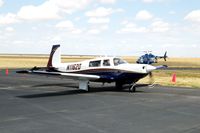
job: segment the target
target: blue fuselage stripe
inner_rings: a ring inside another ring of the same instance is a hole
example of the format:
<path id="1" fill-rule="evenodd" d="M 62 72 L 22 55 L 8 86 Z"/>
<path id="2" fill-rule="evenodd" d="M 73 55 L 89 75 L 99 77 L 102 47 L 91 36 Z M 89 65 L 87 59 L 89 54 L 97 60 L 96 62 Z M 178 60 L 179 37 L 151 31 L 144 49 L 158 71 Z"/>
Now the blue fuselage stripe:
<path id="1" fill-rule="evenodd" d="M 120 82 L 129 83 L 136 82 L 140 79 L 146 76 L 147 75 L 149 74 L 145 73 L 137 73 L 129 71 L 120 70 L 116 69 L 90 69 L 86 70 L 82 70 L 74 72 L 71 73 L 75 73 L 84 74 L 97 75 L 101 77 L 101 78 L 97 80 L 94 81 L 99 82 L 117 82 L 115 81 Z"/>

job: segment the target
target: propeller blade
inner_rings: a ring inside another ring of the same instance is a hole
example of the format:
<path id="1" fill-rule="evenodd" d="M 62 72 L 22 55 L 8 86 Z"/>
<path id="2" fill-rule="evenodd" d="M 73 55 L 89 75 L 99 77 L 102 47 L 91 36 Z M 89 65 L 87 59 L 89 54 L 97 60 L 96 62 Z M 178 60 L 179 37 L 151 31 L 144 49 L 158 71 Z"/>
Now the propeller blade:
<path id="1" fill-rule="evenodd" d="M 154 82 L 154 80 L 152 72 L 150 72 L 149 75 L 149 84 L 153 84 Z"/>

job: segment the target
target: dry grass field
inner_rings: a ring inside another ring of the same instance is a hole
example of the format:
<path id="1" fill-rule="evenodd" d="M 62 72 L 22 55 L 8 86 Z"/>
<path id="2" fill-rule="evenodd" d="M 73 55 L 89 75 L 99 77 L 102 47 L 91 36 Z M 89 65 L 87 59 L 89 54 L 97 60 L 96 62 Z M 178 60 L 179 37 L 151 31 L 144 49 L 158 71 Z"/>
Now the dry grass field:
<path id="1" fill-rule="evenodd" d="M 47 55 L 0 55 L 0 67 L 1 69 L 10 68 L 31 68 L 35 66 L 41 67 L 45 67 L 47 64 L 49 56 Z M 86 59 L 90 59 L 94 57 L 88 56 L 63 56 L 62 58 L 62 62 L 70 62 L 81 61 Z"/>
<path id="2" fill-rule="evenodd" d="M 198 70 L 158 70 L 154 72 L 153 73 L 153 77 L 155 84 L 158 84 L 168 86 L 174 86 L 185 87 L 200 88 L 200 71 Z M 139 83 L 148 83 L 150 82 L 149 77 L 145 77 L 145 78 L 140 80 Z M 175 74 L 176 74 L 176 83 L 172 82 L 172 75 Z"/>
<path id="3" fill-rule="evenodd" d="M 160 70 L 153 72 L 154 78 L 155 83 L 158 84 L 172 86 L 180 86 L 187 87 L 200 88 L 200 63 L 200 58 L 168 58 L 166 63 L 165 61 L 160 60 L 158 64 L 155 65 L 163 64 L 167 65 L 171 68 L 199 68 L 199 69 L 193 70 Z M 7 69 L 16 68 L 31 68 L 35 66 L 41 67 L 45 67 L 47 63 L 48 59 L 48 55 L 0 55 L 0 69 L 4 69 L 9 68 Z M 62 62 L 82 61 L 82 60 L 94 58 L 94 56 L 62 56 Z M 125 56 L 126 57 L 122 57 L 130 63 L 132 63 L 136 61 L 137 57 Z M 177 77 L 177 81 L 176 83 L 172 83 L 171 81 L 173 73 L 175 73 Z M 149 83 L 149 78 L 147 77 L 139 81 L 141 83 Z"/>

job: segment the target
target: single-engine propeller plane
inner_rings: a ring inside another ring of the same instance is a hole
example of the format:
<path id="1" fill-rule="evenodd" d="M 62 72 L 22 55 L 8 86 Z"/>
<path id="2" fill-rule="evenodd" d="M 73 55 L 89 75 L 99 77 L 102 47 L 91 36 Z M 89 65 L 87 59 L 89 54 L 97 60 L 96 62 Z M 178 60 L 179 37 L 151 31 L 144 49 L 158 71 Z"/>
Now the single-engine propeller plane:
<path id="1" fill-rule="evenodd" d="M 39 68 L 41 67 L 35 67 L 29 70 L 16 71 L 18 72 L 16 73 L 24 73 L 41 75 L 54 76 L 63 77 L 78 80 L 79 84 L 79 89 L 87 91 L 89 91 L 89 82 L 95 82 L 110 83 L 115 82 L 115 85 L 117 89 L 123 89 L 123 85 L 128 84 L 132 86 L 128 89 L 133 93 L 136 89 L 136 82 L 142 78 L 143 78 L 148 75 L 151 77 L 153 72 L 151 71 L 159 69 L 168 67 L 166 66 L 154 66 L 147 64 L 130 64 L 128 63 L 124 60 L 120 58 L 116 57 L 101 57 L 89 60 L 86 60 L 81 62 L 61 63 L 60 45 L 53 45 L 47 65 L 47 67 Z"/>

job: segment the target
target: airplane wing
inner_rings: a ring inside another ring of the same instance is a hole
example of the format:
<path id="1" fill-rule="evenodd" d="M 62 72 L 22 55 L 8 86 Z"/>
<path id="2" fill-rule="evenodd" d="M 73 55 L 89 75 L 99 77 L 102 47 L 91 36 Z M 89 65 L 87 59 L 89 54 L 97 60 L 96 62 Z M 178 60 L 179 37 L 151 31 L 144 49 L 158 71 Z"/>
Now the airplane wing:
<path id="1" fill-rule="evenodd" d="M 55 76 L 67 78 L 74 79 L 80 79 L 78 80 L 82 79 L 91 80 L 96 80 L 101 78 L 100 76 L 96 75 L 86 74 L 70 73 L 59 72 L 55 72 L 44 70 L 23 70 L 21 71 L 17 71 L 17 73 L 26 74 L 31 74 L 42 75 L 51 76 Z"/>
<path id="2" fill-rule="evenodd" d="M 101 75 L 100 77 L 100 75 L 84 74 L 73 73 L 65 72 L 59 72 L 54 70 L 43 68 L 39 68 L 35 67 L 29 70 L 25 70 L 17 71 L 17 73 L 26 74 L 31 74 L 40 75 L 49 76 L 65 78 L 77 80 L 79 81 L 79 89 L 83 90 L 88 91 L 88 81 L 94 81 L 99 80 L 103 81 L 104 80 L 108 80 L 110 81 L 114 79 L 113 77 L 109 76 Z"/>

